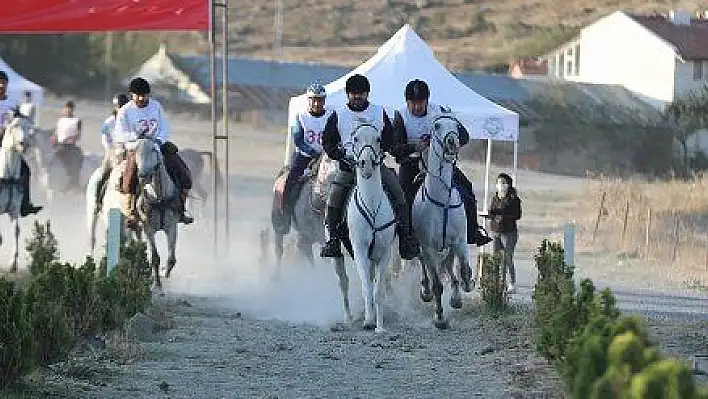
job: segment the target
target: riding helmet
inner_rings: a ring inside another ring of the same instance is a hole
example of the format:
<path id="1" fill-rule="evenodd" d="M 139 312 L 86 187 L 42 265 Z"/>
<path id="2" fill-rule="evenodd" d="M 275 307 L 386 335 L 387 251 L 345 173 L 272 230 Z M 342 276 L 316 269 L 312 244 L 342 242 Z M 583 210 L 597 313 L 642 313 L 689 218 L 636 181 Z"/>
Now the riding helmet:
<path id="1" fill-rule="evenodd" d="M 326 90 L 324 86 L 318 83 L 313 83 L 315 84 L 310 85 L 307 90 L 307 97 L 310 98 L 325 98 L 326 96 Z"/>
<path id="2" fill-rule="evenodd" d="M 405 92 L 405 99 L 407 100 L 418 101 L 427 100 L 430 95 L 429 87 L 424 81 L 417 79 L 411 81 L 406 85 Z"/>
<path id="3" fill-rule="evenodd" d="M 122 107 L 125 103 L 126 104 L 129 100 L 128 96 L 124 93 L 117 93 L 113 98 L 113 105 L 118 108 Z"/>
<path id="4" fill-rule="evenodd" d="M 139 77 L 133 79 L 130 83 L 129 88 L 129 92 L 139 95 L 150 94 L 150 86 L 148 82 L 144 79 Z"/>
<path id="5" fill-rule="evenodd" d="M 365 76 L 358 74 L 354 74 L 347 79 L 346 84 L 346 88 L 345 86 L 346 93 L 366 93 L 370 92 L 370 85 L 369 81 Z"/>

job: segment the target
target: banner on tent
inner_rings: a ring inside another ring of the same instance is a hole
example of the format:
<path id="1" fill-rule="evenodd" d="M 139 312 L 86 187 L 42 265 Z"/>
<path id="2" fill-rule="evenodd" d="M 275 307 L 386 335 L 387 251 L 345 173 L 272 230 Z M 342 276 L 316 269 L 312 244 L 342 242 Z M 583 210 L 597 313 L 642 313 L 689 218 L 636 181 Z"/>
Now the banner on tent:
<path id="1" fill-rule="evenodd" d="M 488 139 L 496 141 L 518 141 L 519 133 L 518 126 L 518 122 L 512 118 L 492 115 L 493 116 L 475 117 L 469 123 L 472 129 L 468 129 L 472 139 Z"/>
<path id="2" fill-rule="evenodd" d="M 116 31 L 176 30 L 203 31 L 209 30 L 210 0 L 140 0 L 34 0 L 30 1 L 7 1 L 0 14 L 0 32 L 9 33 L 95 32 Z"/>

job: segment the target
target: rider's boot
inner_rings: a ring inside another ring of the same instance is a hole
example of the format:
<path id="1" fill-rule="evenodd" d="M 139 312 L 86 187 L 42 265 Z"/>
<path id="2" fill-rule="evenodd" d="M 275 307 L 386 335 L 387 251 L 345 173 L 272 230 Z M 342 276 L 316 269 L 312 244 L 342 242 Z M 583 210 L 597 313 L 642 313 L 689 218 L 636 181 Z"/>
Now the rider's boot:
<path id="1" fill-rule="evenodd" d="M 397 228 L 399 236 L 399 252 L 402 259 L 409 260 L 413 259 L 418 256 L 420 251 L 419 244 L 413 230 L 410 220 L 409 206 L 405 202 L 402 204 L 396 204 L 396 210 Z"/>
<path id="2" fill-rule="evenodd" d="M 180 217 L 179 222 L 185 224 L 189 224 L 193 223 L 194 219 L 189 213 L 186 209 L 186 201 L 190 190 L 183 189 L 180 194 Z"/>
<path id="3" fill-rule="evenodd" d="M 43 206 L 38 206 L 33 204 L 30 200 L 30 190 L 31 186 L 30 181 L 30 172 L 28 166 L 23 162 L 21 166 L 21 171 L 20 175 L 21 181 L 23 188 L 23 195 L 20 212 L 20 216 L 23 217 L 37 213 L 43 209 Z"/>
<path id="4" fill-rule="evenodd" d="M 464 203 L 467 225 L 467 244 L 474 244 L 478 246 L 484 246 L 493 240 L 486 235 L 482 233 L 482 231 L 479 227 L 477 220 L 476 201 L 469 199 L 465 199 Z"/>
<path id="5" fill-rule="evenodd" d="M 321 250 L 320 256 L 323 257 L 339 258 L 343 257 L 341 250 L 341 243 L 339 231 L 341 227 L 342 217 L 342 208 L 331 207 L 327 207 L 325 224 L 327 229 L 328 239 Z"/>
<path id="6" fill-rule="evenodd" d="M 134 228 L 138 226 L 138 217 L 137 212 L 135 208 L 135 195 L 131 193 L 127 194 L 124 194 L 124 204 L 125 222 L 126 227 L 130 228 Z"/>

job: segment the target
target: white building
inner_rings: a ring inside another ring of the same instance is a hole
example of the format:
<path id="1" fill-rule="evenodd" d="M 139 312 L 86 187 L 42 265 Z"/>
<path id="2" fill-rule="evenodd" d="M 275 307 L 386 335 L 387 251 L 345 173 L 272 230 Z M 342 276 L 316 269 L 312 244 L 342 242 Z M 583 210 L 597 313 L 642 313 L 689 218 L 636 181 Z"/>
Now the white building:
<path id="1" fill-rule="evenodd" d="M 638 15 L 617 11 L 582 29 L 577 37 L 547 55 L 549 76 L 565 80 L 589 83 L 622 85 L 642 99 L 660 108 L 685 93 L 708 85 L 708 11 L 693 18 L 686 11 L 677 11 L 664 15 Z"/>

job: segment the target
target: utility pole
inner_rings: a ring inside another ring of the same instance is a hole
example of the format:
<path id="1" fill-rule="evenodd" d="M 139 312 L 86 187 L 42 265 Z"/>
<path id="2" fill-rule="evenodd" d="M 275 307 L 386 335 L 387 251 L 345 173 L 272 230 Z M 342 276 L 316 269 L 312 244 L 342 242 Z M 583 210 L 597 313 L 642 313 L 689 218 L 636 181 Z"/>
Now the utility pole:
<path id="1" fill-rule="evenodd" d="M 275 37 L 274 38 L 274 52 L 276 56 L 282 56 L 283 52 L 282 46 L 283 44 L 283 0 L 276 0 L 276 10 L 274 24 Z"/>

